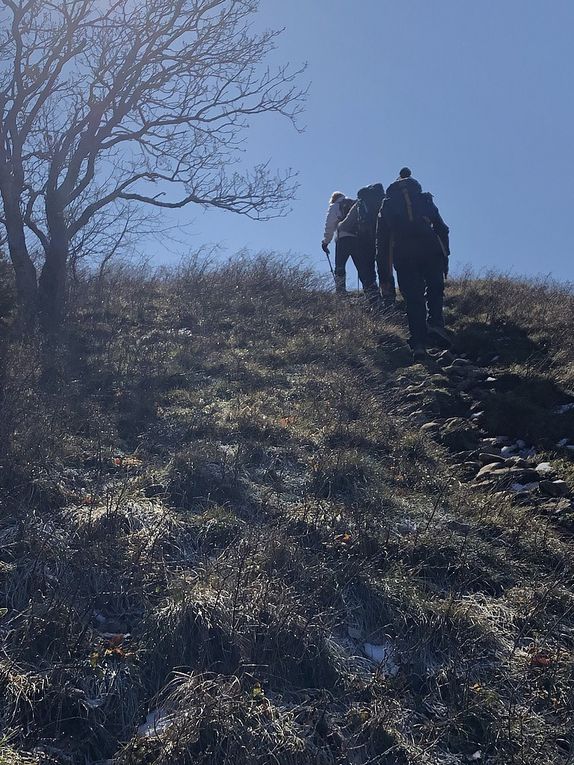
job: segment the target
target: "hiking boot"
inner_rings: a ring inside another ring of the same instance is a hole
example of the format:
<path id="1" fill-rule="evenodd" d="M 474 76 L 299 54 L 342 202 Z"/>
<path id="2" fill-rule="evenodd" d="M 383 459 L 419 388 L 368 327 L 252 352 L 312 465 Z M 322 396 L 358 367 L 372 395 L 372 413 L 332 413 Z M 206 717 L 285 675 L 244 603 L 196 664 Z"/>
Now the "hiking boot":
<path id="1" fill-rule="evenodd" d="M 380 287 L 380 291 L 383 302 L 385 306 L 392 307 L 395 305 L 397 297 L 396 293 L 396 289 L 393 283 L 389 285 L 387 284 L 381 283 Z"/>
<path id="2" fill-rule="evenodd" d="M 431 339 L 439 342 L 441 346 L 446 349 L 450 348 L 452 345 L 452 339 L 449 333 L 443 326 L 437 325 L 429 325 L 427 330 L 430 338 Z"/>
<path id="3" fill-rule="evenodd" d="M 425 347 L 421 345 L 418 345 L 413 348 L 413 359 L 415 363 L 425 362 L 430 358 Z"/>
<path id="4" fill-rule="evenodd" d="M 346 297 L 348 294 L 346 287 L 346 280 L 345 276 L 341 276 L 335 275 L 335 289 L 336 295 Z"/>

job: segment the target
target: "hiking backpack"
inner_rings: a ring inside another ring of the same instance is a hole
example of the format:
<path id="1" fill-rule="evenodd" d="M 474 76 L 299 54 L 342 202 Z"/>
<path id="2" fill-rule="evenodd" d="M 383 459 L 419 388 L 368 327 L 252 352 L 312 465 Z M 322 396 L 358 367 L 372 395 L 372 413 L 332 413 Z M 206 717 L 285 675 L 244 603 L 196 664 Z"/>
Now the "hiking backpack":
<path id="1" fill-rule="evenodd" d="M 341 199 L 339 205 L 339 211 L 340 209 L 339 217 L 339 221 L 342 222 L 348 215 L 351 209 L 355 203 L 355 200 L 346 197 Z"/>
<path id="2" fill-rule="evenodd" d="M 389 187 L 388 194 L 384 201 L 384 212 L 385 218 L 393 234 L 400 238 L 417 239 L 428 239 L 433 232 L 431 224 L 434 204 L 431 195 L 422 191 L 417 182 L 399 181 Z"/>
<path id="3" fill-rule="evenodd" d="M 382 184 L 376 184 L 363 188 L 358 193 L 357 211 L 358 221 L 358 232 L 360 237 L 371 239 L 375 238 L 376 232 L 377 217 L 385 195 Z"/>

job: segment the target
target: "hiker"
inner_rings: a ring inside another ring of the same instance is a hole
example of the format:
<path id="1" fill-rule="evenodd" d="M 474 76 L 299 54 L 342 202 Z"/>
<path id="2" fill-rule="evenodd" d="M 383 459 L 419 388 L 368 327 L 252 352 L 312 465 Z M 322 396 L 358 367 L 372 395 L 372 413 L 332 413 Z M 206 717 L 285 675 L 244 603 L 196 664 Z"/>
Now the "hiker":
<path id="1" fill-rule="evenodd" d="M 396 271 L 400 290 L 405 299 L 410 333 L 409 341 L 415 362 L 427 359 L 426 347 L 430 337 L 449 347 L 450 339 L 444 327 L 443 308 L 444 282 L 448 274 L 449 254 L 449 228 L 442 219 L 430 193 L 423 193 L 421 186 L 411 175 L 411 170 L 406 167 L 400 170 L 399 178 L 389 186 L 378 216 L 377 231 L 377 260 L 382 271 L 381 288 L 383 292 L 391 290 L 393 264 Z"/>
<path id="2" fill-rule="evenodd" d="M 385 195 L 383 184 L 378 183 L 359 189 L 357 202 L 349 214 L 349 218 L 353 218 L 352 223 L 356 228 L 358 235 L 358 243 L 356 263 L 362 285 L 370 307 L 375 310 L 379 310 L 382 306 L 382 301 L 377 284 L 377 278 L 375 269 L 376 253 L 376 236 L 377 216 Z M 347 224 L 346 220 L 340 225 L 343 229 Z"/>
<path id="3" fill-rule="evenodd" d="M 381 183 L 359 189 L 357 202 L 352 206 L 346 218 L 339 223 L 337 230 L 339 240 L 351 248 L 351 255 L 355 264 L 366 297 L 369 305 L 373 310 L 380 310 L 382 306 L 382 301 L 377 284 L 377 277 L 375 267 L 376 243 L 376 227 L 377 217 L 384 195 L 384 189 Z"/>
<path id="4" fill-rule="evenodd" d="M 347 296 L 346 283 L 346 265 L 350 256 L 355 262 L 355 257 L 357 242 L 357 233 L 349 230 L 339 231 L 339 225 L 347 216 L 355 201 L 346 197 L 342 192 L 335 192 L 331 195 L 326 219 L 324 235 L 321 246 L 324 253 L 329 257 L 329 245 L 335 237 L 335 267 L 334 274 L 336 295 Z"/>

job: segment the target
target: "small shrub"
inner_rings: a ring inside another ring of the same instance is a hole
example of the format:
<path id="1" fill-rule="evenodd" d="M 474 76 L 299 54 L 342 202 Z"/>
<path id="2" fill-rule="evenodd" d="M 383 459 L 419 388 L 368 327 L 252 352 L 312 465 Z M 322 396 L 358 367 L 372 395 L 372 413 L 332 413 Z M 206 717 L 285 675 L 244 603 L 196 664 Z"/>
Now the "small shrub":
<path id="1" fill-rule="evenodd" d="M 233 507 L 245 505 L 248 500 L 247 492 L 237 472 L 237 467 L 231 462 L 217 449 L 198 449 L 181 453 L 174 458 L 170 467 L 168 477 L 168 491 L 172 502 L 178 507 L 189 510 L 213 503 L 225 506 L 229 504 Z"/>

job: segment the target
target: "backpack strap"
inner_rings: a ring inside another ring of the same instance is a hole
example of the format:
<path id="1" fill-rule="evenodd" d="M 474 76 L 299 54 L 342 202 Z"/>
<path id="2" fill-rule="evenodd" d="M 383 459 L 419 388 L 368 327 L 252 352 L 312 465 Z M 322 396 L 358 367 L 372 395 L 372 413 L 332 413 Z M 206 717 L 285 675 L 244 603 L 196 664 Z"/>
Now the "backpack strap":
<path id="1" fill-rule="evenodd" d="M 406 204 L 408 217 L 410 222 L 414 222 L 414 219 L 412 203 L 408 190 L 404 185 L 401 190 Z"/>

